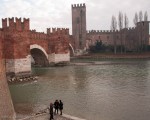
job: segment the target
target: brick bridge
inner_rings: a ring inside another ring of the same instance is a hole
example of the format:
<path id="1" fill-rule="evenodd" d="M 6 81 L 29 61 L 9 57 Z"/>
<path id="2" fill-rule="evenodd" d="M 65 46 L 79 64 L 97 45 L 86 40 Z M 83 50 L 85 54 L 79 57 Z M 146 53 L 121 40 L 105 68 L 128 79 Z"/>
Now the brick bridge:
<path id="1" fill-rule="evenodd" d="M 69 34 L 69 29 L 63 28 L 51 28 L 53 29 L 48 28 L 46 34 L 43 32 L 36 32 L 36 30 L 30 30 L 30 20 L 25 18 L 24 18 L 22 22 L 21 18 L 4 18 L 6 19 L 2 19 L 2 28 L 0 28 L 0 44 L 2 44 L 3 57 L 5 60 L 6 68 L 6 72 L 9 73 L 13 73 L 17 74 L 18 73 L 31 72 L 31 55 L 36 63 L 34 64 L 47 66 L 51 63 L 68 62 L 70 61 L 70 49 L 73 50 L 73 48 L 69 42 L 71 38 Z"/>

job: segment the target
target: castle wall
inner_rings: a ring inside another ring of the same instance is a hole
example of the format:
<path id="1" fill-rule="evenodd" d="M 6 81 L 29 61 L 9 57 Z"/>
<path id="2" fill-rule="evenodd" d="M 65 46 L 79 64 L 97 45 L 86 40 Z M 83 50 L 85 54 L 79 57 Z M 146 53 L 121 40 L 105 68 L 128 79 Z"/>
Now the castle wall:
<path id="1" fill-rule="evenodd" d="M 91 45 L 93 45 L 97 42 L 95 41 L 102 41 L 103 44 L 108 45 L 113 45 L 113 36 L 111 32 L 103 32 L 89 31 L 87 34 L 87 40 L 91 40 Z"/>
<path id="2" fill-rule="evenodd" d="M 119 32 L 120 31 L 116 31 L 112 32 L 114 31 L 104 30 L 99 31 L 91 30 L 93 31 L 88 31 L 87 34 L 87 38 L 88 46 L 87 44 L 88 48 L 90 45 L 95 45 L 96 41 L 103 41 L 101 42 L 107 46 L 114 46 L 114 42 L 116 41 L 116 45 L 121 45 L 121 41 L 120 40 L 121 36 Z M 124 44 L 123 35 L 122 33 L 122 35 L 122 40 Z"/>
<path id="3" fill-rule="evenodd" d="M 144 49 L 144 44 L 145 46 L 149 44 L 149 26 L 148 21 L 144 21 L 146 22 L 139 22 L 135 28 L 122 29 L 121 31 L 117 31 L 99 30 L 101 31 L 92 30 L 87 32 L 87 37 L 86 39 L 87 43 L 86 45 L 88 49 L 90 45 L 94 45 L 98 39 L 99 42 L 101 40 L 103 44 L 108 45 L 114 46 L 116 41 L 116 45 L 119 46 L 124 46 L 127 51 L 137 51 L 139 49 Z"/>

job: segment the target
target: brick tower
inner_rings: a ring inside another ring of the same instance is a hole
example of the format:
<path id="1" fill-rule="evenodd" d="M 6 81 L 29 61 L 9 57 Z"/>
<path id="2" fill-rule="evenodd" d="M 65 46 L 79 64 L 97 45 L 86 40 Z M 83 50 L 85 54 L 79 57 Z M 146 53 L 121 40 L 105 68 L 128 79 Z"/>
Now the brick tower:
<path id="1" fill-rule="evenodd" d="M 75 42 L 75 47 L 76 51 L 78 49 L 83 49 L 85 48 L 86 40 L 86 8 L 85 4 L 76 4 L 72 5 L 72 32 Z"/>

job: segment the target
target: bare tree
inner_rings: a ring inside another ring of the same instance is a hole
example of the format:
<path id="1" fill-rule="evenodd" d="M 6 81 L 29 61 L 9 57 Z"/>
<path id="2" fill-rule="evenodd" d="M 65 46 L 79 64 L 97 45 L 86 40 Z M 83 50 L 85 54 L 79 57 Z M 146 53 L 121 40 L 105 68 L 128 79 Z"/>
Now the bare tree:
<path id="1" fill-rule="evenodd" d="M 118 24 L 119 30 L 122 30 L 123 28 L 123 16 L 122 12 L 119 12 L 118 20 Z"/>
<path id="2" fill-rule="evenodd" d="M 140 23 L 143 19 L 143 14 L 141 10 L 139 13 L 139 21 Z"/>
<path id="3" fill-rule="evenodd" d="M 144 50 L 143 49 L 143 44 L 142 35 L 143 37 L 142 28 L 142 24 L 140 23 L 140 32 L 139 30 L 140 34 L 140 46 L 139 44 L 140 48 L 140 51 Z M 143 19 L 143 14 L 141 10 L 139 13 L 139 22 L 141 22 Z"/>
<path id="4" fill-rule="evenodd" d="M 118 26 L 120 31 L 120 35 L 121 49 L 121 53 L 122 55 L 123 47 L 122 36 L 123 22 L 123 16 L 122 12 L 119 12 L 118 19 Z"/>
<path id="5" fill-rule="evenodd" d="M 148 17 L 147 10 L 144 15 L 144 21 L 148 21 Z"/>
<path id="6" fill-rule="evenodd" d="M 138 15 L 136 11 L 135 16 L 133 20 L 135 26 L 136 28 L 138 21 L 139 23 L 138 19 Z M 135 32 L 136 36 L 136 39 L 138 39 L 137 35 L 138 37 L 137 28 L 136 30 L 136 34 Z M 139 51 L 139 47 L 137 50 Z M 138 44 L 139 46 L 139 41 Z"/>
<path id="7" fill-rule="evenodd" d="M 111 30 L 117 30 L 117 21 L 115 16 L 112 16 L 111 26 Z"/>
<path id="8" fill-rule="evenodd" d="M 126 31 L 128 27 L 129 23 L 129 21 L 127 15 L 125 13 L 124 18 L 124 22 L 125 34 L 125 38 L 124 45 L 125 43 L 124 47 L 125 51 L 124 49 L 125 53 L 126 53 Z"/>
<path id="9" fill-rule="evenodd" d="M 124 16 L 124 28 L 128 28 L 129 22 L 129 20 L 126 14 Z"/>
<path id="10" fill-rule="evenodd" d="M 148 15 L 147 11 L 145 11 L 144 16 L 144 21 L 148 21 Z M 147 47 L 145 39 L 144 42 L 144 50 L 147 50 Z"/>
<path id="11" fill-rule="evenodd" d="M 138 19 L 138 15 L 136 11 L 135 16 L 133 21 L 135 26 L 137 25 Z"/>
<path id="12" fill-rule="evenodd" d="M 113 34 L 114 48 L 114 53 L 116 54 L 117 51 L 115 50 L 117 50 L 116 45 L 115 31 L 117 30 L 117 21 L 115 16 L 112 16 L 111 27 L 112 32 L 113 30 Z"/>

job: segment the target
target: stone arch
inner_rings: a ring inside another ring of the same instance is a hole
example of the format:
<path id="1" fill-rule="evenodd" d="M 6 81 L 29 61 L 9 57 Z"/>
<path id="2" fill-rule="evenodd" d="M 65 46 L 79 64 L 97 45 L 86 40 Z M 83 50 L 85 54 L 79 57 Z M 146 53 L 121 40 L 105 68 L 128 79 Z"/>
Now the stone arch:
<path id="1" fill-rule="evenodd" d="M 34 44 L 32 45 L 30 45 L 30 50 L 35 48 L 39 49 L 44 53 L 48 60 L 48 55 L 46 51 L 45 52 L 45 48 L 44 50 L 40 45 Z"/>
<path id="2" fill-rule="evenodd" d="M 72 52 L 72 55 L 71 53 L 69 54 L 74 56 L 75 54 L 75 52 L 73 46 L 69 43 L 69 46 Z"/>
<path id="3" fill-rule="evenodd" d="M 48 66 L 49 62 L 48 59 L 48 55 L 44 49 L 39 45 L 35 44 L 31 45 L 30 46 L 30 51 L 31 55 L 33 58 L 35 62 L 34 64 L 40 66 Z"/>

